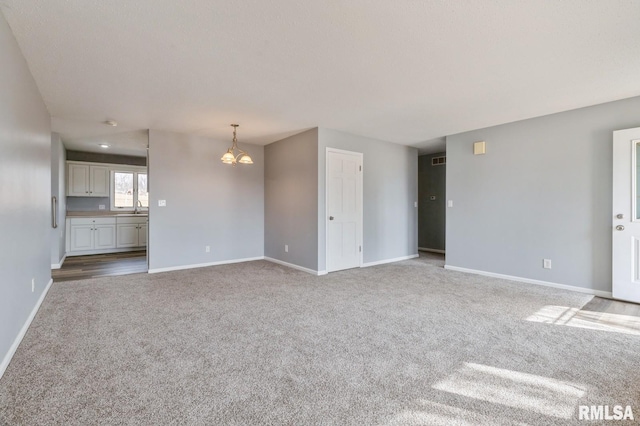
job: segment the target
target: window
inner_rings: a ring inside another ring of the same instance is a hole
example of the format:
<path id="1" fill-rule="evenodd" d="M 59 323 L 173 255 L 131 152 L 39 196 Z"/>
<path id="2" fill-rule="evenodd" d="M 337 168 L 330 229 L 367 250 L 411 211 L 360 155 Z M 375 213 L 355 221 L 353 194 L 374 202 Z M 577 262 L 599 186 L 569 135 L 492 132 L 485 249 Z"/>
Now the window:
<path id="1" fill-rule="evenodd" d="M 149 198 L 146 172 L 111 170 L 111 210 L 144 210 L 148 209 L 148 202 Z"/>
<path id="2" fill-rule="evenodd" d="M 433 157 L 432 160 L 432 166 L 443 165 L 447 164 L 446 163 L 446 156 L 443 156 L 439 157 Z"/>
<path id="3" fill-rule="evenodd" d="M 137 180 L 138 184 L 136 194 L 137 192 L 137 198 L 140 203 L 140 206 L 148 209 L 149 203 L 149 196 L 147 188 L 147 173 L 137 173 Z"/>

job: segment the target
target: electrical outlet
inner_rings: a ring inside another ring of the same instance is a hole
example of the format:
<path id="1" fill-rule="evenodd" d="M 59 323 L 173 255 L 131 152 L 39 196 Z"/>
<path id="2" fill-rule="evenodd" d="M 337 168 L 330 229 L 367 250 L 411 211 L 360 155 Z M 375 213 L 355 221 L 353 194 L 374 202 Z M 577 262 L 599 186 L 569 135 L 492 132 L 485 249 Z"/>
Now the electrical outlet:
<path id="1" fill-rule="evenodd" d="M 205 246 L 205 252 L 208 253 L 210 252 L 210 246 L 206 245 L 208 246 Z"/>
<path id="2" fill-rule="evenodd" d="M 35 278 L 32 278 L 31 284 L 31 288 L 32 294 L 35 290 Z"/>
<path id="3" fill-rule="evenodd" d="M 166 207 L 167 203 L 166 205 L 166 200 L 158 200 L 158 206 L 161 207 Z"/>
<path id="4" fill-rule="evenodd" d="M 551 259 L 543 259 L 543 268 L 547 269 L 551 269 L 552 267 L 552 263 Z"/>
<path id="5" fill-rule="evenodd" d="M 287 244 L 285 244 L 285 252 L 288 252 L 289 250 L 289 248 Z"/>
<path id="6" fill-rule="evenodd" d="M 106 206 L 102 204 L 101 204 L 98 206 L 99 210 L 105 210 Z"/>

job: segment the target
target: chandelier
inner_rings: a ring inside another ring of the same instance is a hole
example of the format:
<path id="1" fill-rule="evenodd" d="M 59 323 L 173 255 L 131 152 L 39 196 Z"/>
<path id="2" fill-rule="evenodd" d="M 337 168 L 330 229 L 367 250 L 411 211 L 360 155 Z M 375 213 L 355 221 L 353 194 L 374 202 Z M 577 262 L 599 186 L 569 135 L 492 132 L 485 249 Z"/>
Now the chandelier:
<path id="1" fill-rule="evenodd" d="M 236 131 L 239 126 L 238 124 L 231 124 L 232 127 L 234 127 L 233 134 L 233 144 L 221 158 L 221 159 L 224 164 L 230 164 L 234 166 L 238 163 L 245 164 L 253 164 L 252 160 L 248 153 L 242 150 L 237 147 L 237 142 Z M 236 155 L 235 153 L 236 149 L 239 153 Z"/>

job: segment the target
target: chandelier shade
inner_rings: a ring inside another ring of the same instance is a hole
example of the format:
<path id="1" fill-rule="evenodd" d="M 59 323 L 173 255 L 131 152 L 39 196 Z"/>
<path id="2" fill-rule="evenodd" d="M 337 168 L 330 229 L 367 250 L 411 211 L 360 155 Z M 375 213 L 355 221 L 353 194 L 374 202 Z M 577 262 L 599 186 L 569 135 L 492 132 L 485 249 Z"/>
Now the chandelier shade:
<path id="1" fill-rule="evenodd" d="M 231 124 L 232 127 L 234 127 L 233 134 L 233 144 L 221 158 L 221 161 L 225 164 L 230 164 L 234 166 L 238 163 L 243 164 L 253 164 L 252 160 L 248 153 L 238 148 L 237 144 L 237 140 L 236 131 L 239 126 L 238 124 Z M 235 154 L 236 150 L 239 151 L 237 155 Z"/>

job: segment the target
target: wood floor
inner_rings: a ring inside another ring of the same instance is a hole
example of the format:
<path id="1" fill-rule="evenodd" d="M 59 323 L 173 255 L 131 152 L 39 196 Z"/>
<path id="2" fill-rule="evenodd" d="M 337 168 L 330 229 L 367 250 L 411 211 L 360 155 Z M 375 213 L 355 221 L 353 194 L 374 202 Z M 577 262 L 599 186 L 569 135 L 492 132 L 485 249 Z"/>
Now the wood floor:
<path id="1" fill-rule="evenodd" d="M 609 314 L 622 315 L 640 317 L 640 304 L 632 303 L 597 297 L 595 297 L 581 309 L 582 311 L 597 312 Z"/>
<path id="2" fill-rule="evenodd" d="M 102 276 L 107 276 L 124 275 L 147 272 L 147 267 L 146 250 L 138 251 L 98 255 L 67 257 L 64 262 L 62 268 L 52 270 L 52 277 L 55 282 L 77 280 L 85 279 Z"/>

